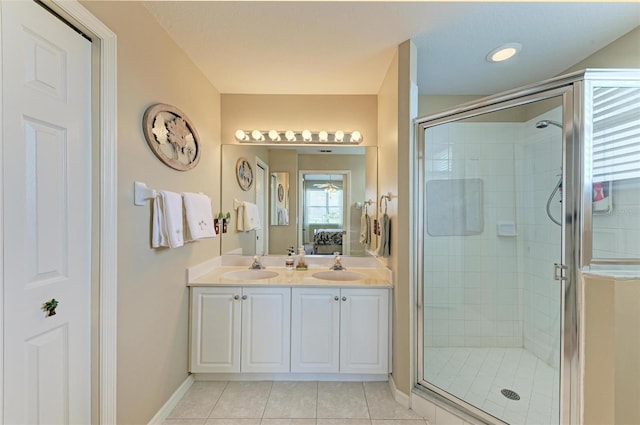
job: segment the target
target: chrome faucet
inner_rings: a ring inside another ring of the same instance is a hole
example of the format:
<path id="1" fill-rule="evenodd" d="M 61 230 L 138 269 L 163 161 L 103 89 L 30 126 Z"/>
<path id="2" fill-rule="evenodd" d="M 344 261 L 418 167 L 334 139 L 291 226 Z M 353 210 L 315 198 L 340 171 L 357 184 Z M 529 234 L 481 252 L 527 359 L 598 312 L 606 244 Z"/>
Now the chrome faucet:
<path id="1" fill-rule="evenodd" d="M 257 256 L 254 256 L 253 258 L 253 262 L 250 266 L 249 269 L 256 270 L 264 269 L 266 267 L 264 266 L 263 266 Z"/>
<path id="2" fill-rule="evenodd" d="M 331 267 L 330 269 L 335 271 L 346 270 L 346 268 L 342 265 L 341 260 L 341 258 L 338 251 L 334 253 L 335 256 L 334 263 Z"/>

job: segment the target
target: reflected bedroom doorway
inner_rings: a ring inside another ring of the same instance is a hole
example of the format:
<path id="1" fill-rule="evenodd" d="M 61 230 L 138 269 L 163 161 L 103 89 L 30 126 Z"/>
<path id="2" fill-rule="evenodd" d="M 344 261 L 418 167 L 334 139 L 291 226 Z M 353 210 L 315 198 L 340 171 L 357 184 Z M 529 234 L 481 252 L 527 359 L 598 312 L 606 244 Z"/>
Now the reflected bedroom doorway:
<path id="1" fill-rule="evenodd" d="M 300 229 L 299 239 L 304 247 L 305 253 L 309 255 L 333 255 L 337 252 L 341 255 L 350 255 L 350 249 L 349 238 L 345 237 L 347 225 L 350 221 L 350 212 L 348 207 L 350 203 L 349 194 L 350 170 L 300 170 L 299 193 L 300 206 L 298 210 L 299 215 L 298 220 L 302 225 Z"/>

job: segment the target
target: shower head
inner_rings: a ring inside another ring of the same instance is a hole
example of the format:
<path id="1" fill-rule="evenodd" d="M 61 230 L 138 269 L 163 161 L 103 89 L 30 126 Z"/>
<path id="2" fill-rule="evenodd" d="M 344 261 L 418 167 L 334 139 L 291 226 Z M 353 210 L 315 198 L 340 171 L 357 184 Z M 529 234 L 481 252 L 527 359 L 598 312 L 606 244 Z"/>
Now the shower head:
<path id="1" fill-rule="evenodd" d="M 546 128 L 550 125 L 552 125 L 562 128 L 562 124 L 559 123 L 555 121 L 549 120 L 540 120 L 542 121 L 538 121 L 535 125 L 536 128 L 541 129 Z"/>

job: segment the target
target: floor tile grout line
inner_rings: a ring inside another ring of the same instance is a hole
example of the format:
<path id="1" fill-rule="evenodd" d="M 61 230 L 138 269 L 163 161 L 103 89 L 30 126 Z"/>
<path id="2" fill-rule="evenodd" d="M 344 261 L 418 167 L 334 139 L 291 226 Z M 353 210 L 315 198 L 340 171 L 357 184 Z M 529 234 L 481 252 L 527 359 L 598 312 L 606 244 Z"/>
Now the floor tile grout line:
<path id="1" fill-rule="evenodd" d="M 318 414 L 319 400 L 319 381 L 316 381 L 316 404 L 315 415 L 316 425 L 317 425 Z"/>
<path id="2" fill-rule="evenodd" d="M 273 388 L 275 381 L 271 381 L 271 385 L 269 389 L 269 393 L 266 400 L 262 413 L 260 420 L 261 424 L 264 419 L 264 415 L 265 415 L 268 404 Z"/>
<path id="3" fill-rule="evenodd" d="M 222 390 L 215 401 L 212 407 L 209 411 L 208 415 L 206 419 L 208 420 L 212 414 L 215 408 L 222 397 L 222 396 L 226 390 L 230 382 L 231 381 L 226 381 Z"/>
<path id="4" fill-rule="evenodd" d="M 367 412 L 370 425 L 371 423 L 372 425 L 372 419 L 368 401 L 366 393 L 365 384 L 365 382 L 361 382 L 365 403 L 367 407 Z"/>

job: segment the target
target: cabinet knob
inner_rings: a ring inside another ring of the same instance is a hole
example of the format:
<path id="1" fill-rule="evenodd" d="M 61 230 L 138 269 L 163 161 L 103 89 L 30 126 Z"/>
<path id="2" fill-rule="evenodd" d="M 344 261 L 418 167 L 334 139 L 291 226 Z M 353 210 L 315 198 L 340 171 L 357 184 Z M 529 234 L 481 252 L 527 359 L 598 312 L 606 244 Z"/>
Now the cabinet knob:
<path id="1" fill-rule="evenodd" d="M 339 301 L 339 296 L 335 296 L 334 299 L 335 301 Z"/>
<path id="2" fill-rule="evenodd" d="M 244 300 L 246 300 L 248 298 L 247 295 L 243 295 L 242 298 Z"/>
<path id="3" fill-rule="evenodd" d="M 346 295 L 345 297 L 344 295 L 342 298 L 342 301 L 346 301 L 347 299 Z"/>
<path id="4" fill-rule="evenodd" d="M 235 295 L 233 298 L 235 300 L 237 300 L 241 297 L 239 295 Z"/>

